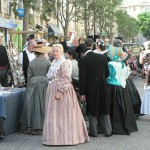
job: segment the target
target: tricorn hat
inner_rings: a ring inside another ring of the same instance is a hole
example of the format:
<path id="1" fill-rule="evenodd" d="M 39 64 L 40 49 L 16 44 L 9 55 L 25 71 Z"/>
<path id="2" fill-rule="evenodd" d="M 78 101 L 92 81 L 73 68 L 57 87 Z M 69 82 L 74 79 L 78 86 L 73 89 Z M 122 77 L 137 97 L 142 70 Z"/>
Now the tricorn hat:
<path id="1" fill-rule="evenodd" d="M 45 44 L 40 44 L 36 46 L 35 46 L 33 50 L 31 51 L 35 52 L 44 53 L 48 53 L 52 51 L 52 48 L 51 47 L 47 47 L 43 45 Z"/>

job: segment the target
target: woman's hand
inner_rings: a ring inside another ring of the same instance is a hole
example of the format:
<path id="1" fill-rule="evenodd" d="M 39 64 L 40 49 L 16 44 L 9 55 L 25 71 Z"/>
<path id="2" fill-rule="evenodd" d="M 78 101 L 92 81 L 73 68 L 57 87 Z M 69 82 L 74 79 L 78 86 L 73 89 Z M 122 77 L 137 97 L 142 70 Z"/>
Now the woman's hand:
<path id="1" fill-rule="evenodd" d="M 84 102 L 86 101 L 86 96 L 85 95 L 81 95 L 81 101 Z"/>
<path id="2" fill-rule="evenodd" d="M 61 100 L 62 94 L 59 92 L 58 91 L 55 95 L 55 99 L 57 100 Z"/>

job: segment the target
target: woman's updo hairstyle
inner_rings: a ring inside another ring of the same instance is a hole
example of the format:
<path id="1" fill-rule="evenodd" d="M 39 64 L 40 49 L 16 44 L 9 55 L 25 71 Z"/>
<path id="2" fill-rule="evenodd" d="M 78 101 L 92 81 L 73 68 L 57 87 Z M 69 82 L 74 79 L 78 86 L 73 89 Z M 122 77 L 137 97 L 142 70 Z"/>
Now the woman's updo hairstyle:
<path id="1" fill-rule="evenodd" d="M 98 40 L 96 44 L 97 44 L 97 45 L 102 51 L 106 49 L 106 45 L 105 45 L 104 41 L 100 40 Z"/>
<path id="2" fill-rule="evenodd" d="M 113 46 L 116 47 L 121 47 L 122 49 L 123 45 L 123 44 L 121 40 L 119 39 L 115 39 L 113 42 Z"/>

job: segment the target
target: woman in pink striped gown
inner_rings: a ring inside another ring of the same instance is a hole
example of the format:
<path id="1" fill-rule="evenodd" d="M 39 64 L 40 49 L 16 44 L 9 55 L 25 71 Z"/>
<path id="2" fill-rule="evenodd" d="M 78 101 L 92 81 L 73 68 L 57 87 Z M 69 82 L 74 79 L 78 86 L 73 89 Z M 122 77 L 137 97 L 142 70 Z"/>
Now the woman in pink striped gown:
<path id="1" fill-rule="evenodd" d="M 89 139 L 85 123 L 78 102 L 75 92 L 71 83 L 71 70 L 72 70 L 70 62 L 64 58 L 63 53 L 63 48 L 61 44 L 54 44 L 52 48 L 53 52 L 54 59 L 47 75 L 50 80 L 50 83 L 47 89 L 46 98 L 46 108 L 44 124 L 42 142 L 45 145 L 74 145 L 88 141 L 89 141 Z"/>

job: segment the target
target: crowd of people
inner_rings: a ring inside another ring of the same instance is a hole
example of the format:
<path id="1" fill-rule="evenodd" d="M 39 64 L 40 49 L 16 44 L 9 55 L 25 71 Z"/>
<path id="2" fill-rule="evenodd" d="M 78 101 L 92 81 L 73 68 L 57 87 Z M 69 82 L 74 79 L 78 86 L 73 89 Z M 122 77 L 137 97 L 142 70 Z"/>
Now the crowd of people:
<path id="1" fill-rule="evenodd" d="M 107 40 L 98 39 L 94 41 L 90 38 L 85 39 L 84 43 L 80 44 L 78 41 L 78 36 L 75 36 L 71 43 L 60 43 L 56 42 L 48 45 L 45 41 L 36 42 L 34 35 L 30 35 L 28 41 L 19 56 L 22 66 L 25 78 L 26 88 L 26 95 L 20 121 L 20 132 L 27 134 L 38 135 L 42 135 L 42 145 L 75 145 L 89 141 L 89 136 L 96 137 L 100 134 L 103 134 L 106 138 L 116 134 L 121 135 L 131 135 L 129 133 L 139 131 L 136 122 L 136 116 L 140 116 L 140 113 L 145 114 L 150 113 L 150 107 L 148 97 L 150 90 L 150 76 L 147 72 L 145 90 L 146 90 L 141 108 L 141 99 L 132 79 L 130 77 L 131 70 L 126 62 L 129 58 L 128 53 L 124 50 L 121 39 L 116 38 L 112 44 L 109 44 Z M 150 46 L 150 42 L 147 42 L 147 49 L 141 54 L 140 63 L 149 64 L 149 60 L 146 54 L 149 52 Z M 81 112 L 80 102 L 83 102 L 86 106 L 86 115 L 88 116 L 89 128 L 87 129 L 82 110 Z M 0 137 L 2 140 L 4 136 L 3 125 L 4 119 L 0 117 Z M 75 90 L 73 81 L 75 78 L 78 82 L 79 91 Z M 1 69 L 8 69 L 6 68 L 1 68 L 4 64 L 0 64 L 0 79 L 3 80 Z M 80 96 L 76 93 L 80 92 Z"/>

